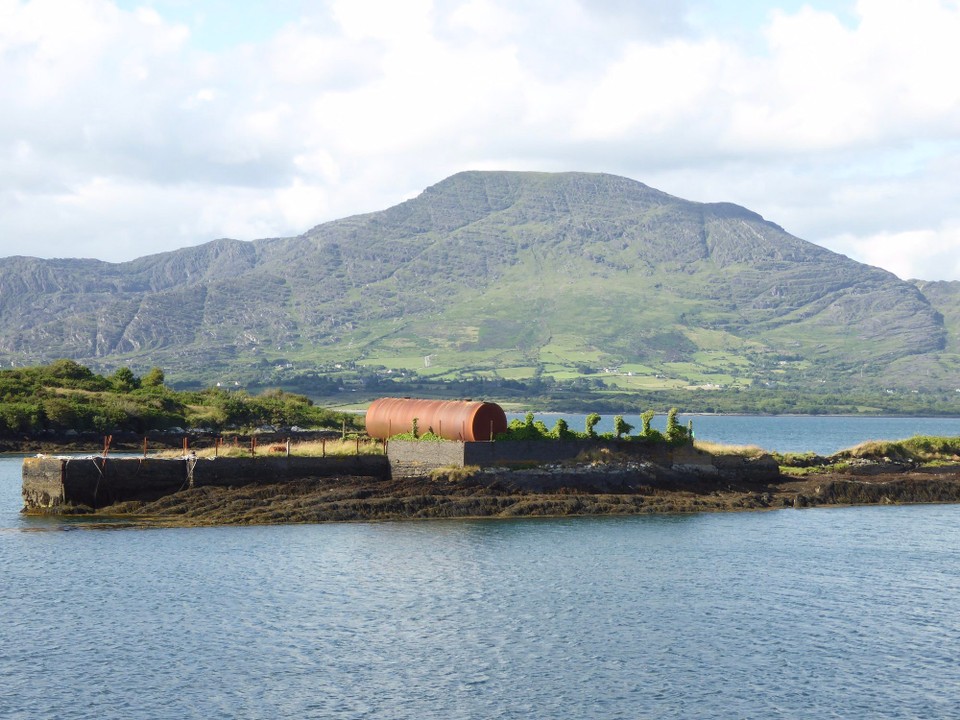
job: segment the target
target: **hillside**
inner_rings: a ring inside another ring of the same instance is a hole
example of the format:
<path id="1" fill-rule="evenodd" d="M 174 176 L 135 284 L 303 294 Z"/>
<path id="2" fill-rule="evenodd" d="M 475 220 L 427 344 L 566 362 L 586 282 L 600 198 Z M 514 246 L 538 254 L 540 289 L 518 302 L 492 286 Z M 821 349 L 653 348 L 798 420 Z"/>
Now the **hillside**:
<path id="1" fill-rule="evenodd" d="M 789 387 L 814 390 L 860 387 L 909 389 L 920 380 L 909 368 L 924 367 L 923 386 L 942 391 L 954 385 L 958 291 L 949 283 L 910 283 L 797 238 L 751 211 L 734 205 L 689 202 L 621 177 L 581 173 L 465 172 L 427 188 L 420 196 L 386 210 L 322 224 L 297 237 L 244 242 L 225 240 L 118 264 L 86 260 L 5 259 L 0 270 L 0 362 L 30 365 L 68 356 L 98 369 L 163 367 L 173 381 L 312 382 L 320 389 L 345 386 L 363 390 L 378 379 L 483 380 L 492 391 L 518 380 L 547 378 L 579 387 L 637 391 L 705 387 Z"/>
<path id="2" fill-rule="evenodd" d="M 147 433 L 154 434 L 178 427 L 175 441 L 181 440 L 183 428 L 203 429 L 209 434 L 229 429 L 247 431 L 266 425 L 289 427 L 359 429 L 358 416 L 330 411 L 316 406 L 306 397 L 273 390 L 254 397 L 245 392 L 211 388 L 198 392 L 178 392 L 166 386 L 163 372 L 155 368 L 140 379 L 127 368 L 122 368 L 109 377 L 98 375 L 73 361 L 63 359 L 42 367 L 0 370 L 0 453 L 12 448 L 23 449 L 22 441 L 32 448 L 34 442 L 64 443 L 84 432 L 100 436 L 110 433 L 132 433 L 137 442 Z"/>

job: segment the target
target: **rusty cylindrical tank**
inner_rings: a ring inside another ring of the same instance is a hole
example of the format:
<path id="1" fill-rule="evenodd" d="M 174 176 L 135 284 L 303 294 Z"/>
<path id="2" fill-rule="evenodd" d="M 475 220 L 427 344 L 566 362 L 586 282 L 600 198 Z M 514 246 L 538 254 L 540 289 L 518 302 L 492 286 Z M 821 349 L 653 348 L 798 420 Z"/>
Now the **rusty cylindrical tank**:
<path id="1" fill-rule="evenodd" d="M 431 431 L 444 439 L 466 441 L 490 441 L 494 435 L 507 431 L 506 415 L 501 407 L 495 403 L 464 401 L 449 401 L 416 399 L 382 398 L 372 403 L 366 413 L 366 431 L 371 437 L 382 439 L 411 431 L 415 417 L 421 434 Z"/>

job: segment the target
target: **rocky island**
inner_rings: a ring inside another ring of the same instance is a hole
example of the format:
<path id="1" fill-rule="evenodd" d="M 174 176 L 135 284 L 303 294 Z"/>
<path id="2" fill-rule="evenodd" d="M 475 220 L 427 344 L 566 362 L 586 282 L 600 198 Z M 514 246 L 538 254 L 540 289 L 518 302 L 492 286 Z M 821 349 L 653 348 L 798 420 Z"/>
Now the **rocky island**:
<path id="1" fill-rule="evenodd" d="M 915 440 L 847 451 L 828 458 L 778 456 L 745 452 L 706 452 L 693 446 L 656 453 L 642 453 L 625 442 L 594 442 L 566 460 L 529 466 L 426 465 L 417 467 L 409 463 L 412 442 L 393 442 L 384 454 L 333 459 L 285 457 L 235 458 L 127 459 L 92 457 L 67 460 L 47 457 L 25 459 L 24 478 L 25 512 L 83 514 L 87 519 L 141 526 L 187 526 L 413 519 L 494 518 L 619 515 L 797 508 L 831 505 L 960 502 L 960 460 L 955 455 L 923 460 L 912 448 Z M 41 489 L 44 481 L 56 491 L 73 482 L 73 491 L 93 503 L 59 502 Z M 124 481 L 117 471 L 125 465 L 142 481 L 137 490 L 117 493 Z M 166 466 L 167 485 L 150 484 L 150 467 Z M 53 463 L 59 476 L 41 479 L 40 467 Z M 447 448 L 462 454 L 467 444 L 450 442 Z"/>

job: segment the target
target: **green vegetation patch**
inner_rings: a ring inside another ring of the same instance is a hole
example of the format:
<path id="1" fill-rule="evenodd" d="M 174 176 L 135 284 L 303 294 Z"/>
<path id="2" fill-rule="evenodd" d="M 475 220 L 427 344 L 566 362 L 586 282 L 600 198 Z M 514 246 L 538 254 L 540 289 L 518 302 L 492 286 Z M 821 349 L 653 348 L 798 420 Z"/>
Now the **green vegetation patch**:
<path id="1" fill-rule="evenodd" d="M 894 441 L 869 441 L 838 453 L 833 457 L 848 459 L 864 459 L 878 461 L 909 462 L 922 464 L 936 462 L 960 462 L 960 437 L 922 436 L 915 436 L 909 439 Z"/>
<path id="2" fill-rule="evenodd" d="M 326 427 L 360 429 L 363 419 L 353 414 L 335 412 L 315 405 L 306 397 L 273 388 L 254 396 L 243 390 L 208 389 L 199 391 L 175 391 L 166 386 L 164 372 L 156 367 L 139 378 L 124 366 L 106 378 L 71 360 L 59 360 L 49 365 L 0 371 L 0 436 L 73 431 L 106 433 L 124 431 L 140 433 L 177 427 L 219 430 L 226 428 L 250 429 L 266 425 L 311 428 Z"/>

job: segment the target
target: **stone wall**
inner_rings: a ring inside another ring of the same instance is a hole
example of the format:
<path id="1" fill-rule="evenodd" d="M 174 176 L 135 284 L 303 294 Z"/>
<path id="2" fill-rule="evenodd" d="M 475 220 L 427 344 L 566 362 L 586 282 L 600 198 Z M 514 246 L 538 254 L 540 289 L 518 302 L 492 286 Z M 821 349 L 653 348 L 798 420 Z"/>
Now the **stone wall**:
<path id="1" fill-rule="evenodd" d="M 492 443 L 465 443 L 457 441 L 408 441 L 390 440 L 387 445 L 390 472 L 393 477 L 413 477 L 427 475 L 432 470 L 444 467 L 464 467 L 465 445 L 483 444 L 487 445 Z"/>

